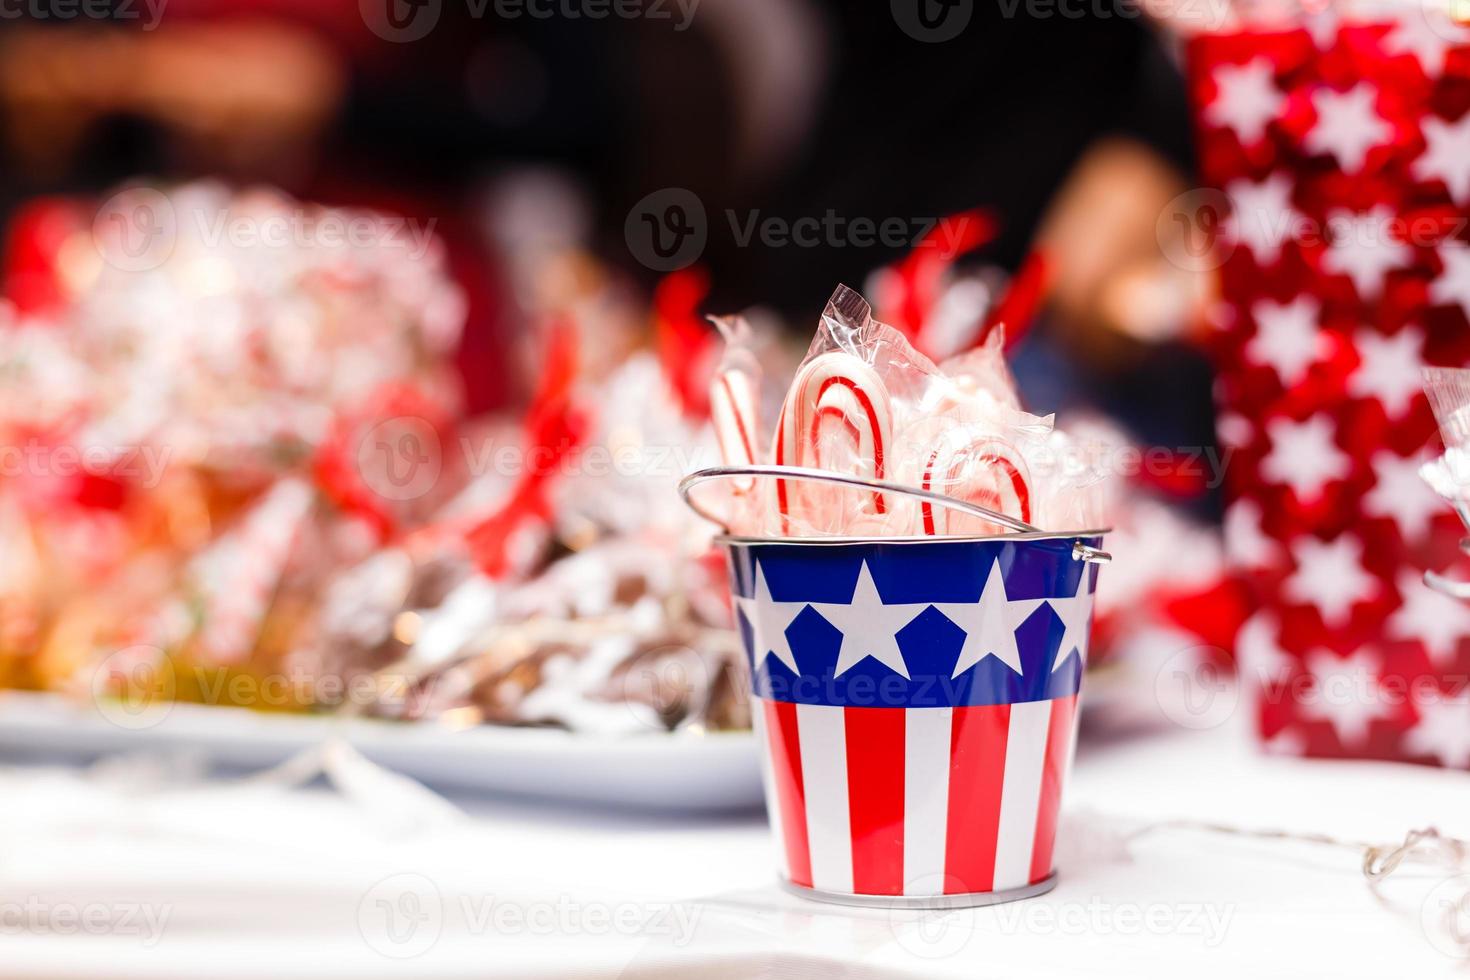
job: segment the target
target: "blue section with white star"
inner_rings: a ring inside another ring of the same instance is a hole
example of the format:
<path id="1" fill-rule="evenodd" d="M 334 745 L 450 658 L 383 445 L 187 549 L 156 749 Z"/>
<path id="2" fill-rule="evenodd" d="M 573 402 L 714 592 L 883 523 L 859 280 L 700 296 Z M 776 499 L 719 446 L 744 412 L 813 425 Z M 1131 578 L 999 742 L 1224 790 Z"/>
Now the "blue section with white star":
<path id="1" fill-rule="evenodd" d="M 822 705 L 913 708 L 1017 703 L 1069 696 L 1078 691 L 1087 651 L 1097 567 L 1072 558 L 1072 538 L 1020 541 L 929 541 L 913 543 L 795 544 L 729 543 L 731 578 L 740 629 L 751 664 L 754 694 L 770 700 Z"/>

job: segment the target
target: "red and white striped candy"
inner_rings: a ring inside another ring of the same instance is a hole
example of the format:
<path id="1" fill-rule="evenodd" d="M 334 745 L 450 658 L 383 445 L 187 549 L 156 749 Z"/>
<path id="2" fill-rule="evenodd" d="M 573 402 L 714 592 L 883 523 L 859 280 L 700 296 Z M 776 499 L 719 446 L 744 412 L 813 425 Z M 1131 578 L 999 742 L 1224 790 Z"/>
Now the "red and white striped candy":
<path id="1" fill-rule="evenodd" d="M 919 485 L 923 488 L 986 507 L 1028 523 L 1032 520 L 1031 481 L 1026 460 L 1012 444 L 995 436 L 993 428 L 982 423 L 967 423 L 947 429 L 923 456 Z M 1001 533 L 1007 530 L 981 518 L 926 502 L 920 507 L 923 532 L 928 535 Z"/>
<path id="2" fill-rule="evenodd" d="M 782 410 L 775 449 L 775 462 L 882 480 L 886 478 L 887 458 L 892 446 L 893 408 L 883 381 L 872 367 L 854 355 L 834 351 L 814 357 L 798 371 Z M 857 533 L 886 521 L 892 506 L 882 493 L 862 493 L 811 483 L 781 480 L 777 484 L 777 501 L 784 529 L 793 521 L 810 530 L 832 533 Z"/>
<path id="3" fill-rule="evenodd" d="M 758 430 L 757 395 L 755 382 L 748 372 L 737 369 L 723 369 L 717 373 L 710 387 L 710 412 L 718 447 L 727 466 L 747 466 L 756 463 L 758 454 L 756 439 Z M 737 492 L 748 492 L 754 485 L 754 478 L 748 478 L 734 483 Z"/>

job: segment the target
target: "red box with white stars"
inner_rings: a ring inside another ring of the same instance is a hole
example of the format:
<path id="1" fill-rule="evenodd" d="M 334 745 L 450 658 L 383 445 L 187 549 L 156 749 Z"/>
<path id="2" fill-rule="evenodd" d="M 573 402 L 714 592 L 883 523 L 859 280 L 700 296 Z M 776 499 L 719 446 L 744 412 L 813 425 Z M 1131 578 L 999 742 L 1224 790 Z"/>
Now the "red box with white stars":
<path id="1" fill-rule="evenodd" d="M 1415 4 L 1397 20 L 1352 21 L 1319 14 L 1296 28 L 1206 35 L 1190 41 L 1188 64 L 1203 178 L 1220 191 L 1223 305 L 1211 341 L 1218 367 L 1219 438 L 1233 452 L 1227 466 L 1226 546 L 1232 568 L 1250 592 L 1252 614 L 1235 636 L 1243 681 L 1255 690 L 1260 731 L 1271 748 L 1295 754 L 1395 759 L 1470 768 L 1470 607 L 1425 588 L 1422 571 L 1451 565 L 1463 527 L 1415 472 L 1441 448 L 1419 374 L 1423 365 L 1470 365 L 1470 29 L 1424 13 Z"/>

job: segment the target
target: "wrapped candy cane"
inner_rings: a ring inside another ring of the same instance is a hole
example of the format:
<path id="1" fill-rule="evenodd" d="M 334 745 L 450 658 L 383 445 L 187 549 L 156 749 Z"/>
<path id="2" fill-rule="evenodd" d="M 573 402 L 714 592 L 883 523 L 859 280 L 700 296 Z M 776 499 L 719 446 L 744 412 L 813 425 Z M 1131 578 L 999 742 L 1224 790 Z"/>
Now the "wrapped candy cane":
<path id="1" fill-rule="evenodd" d="M 817 468 L 885 480 L 887 455 L 892 444 L 893 408 L 886 388 L 877 372 L 860 358 L 839 350 L 812 357 L 798 372 L 782 409 L 774 455 L 777 464 Z M 862 526 L 884 521 L 890 507 L 883 494 L 877 492 L 855 500 L 853 494 L 818 485 L 788 485 L 786 481 L 777 481 L 777 505 L 784 527 L 794 522 L 829 533 L 855 533 Z"/>
<path id="2" fill-rule="evenodd" d="M 1031 479 L 1025 458 L 1015 446 L 1000 437 L 987 424 L 971 422 L 955 426 L 944 432 L 924 456 L 918 486 L 974 503 L 1029 523 L 1033 520 Z M 925 535 L 1002 533 L 1006 530 L 982 519 L 924 502 L 921 507 L 922 530 Z"/>
<path id="3" fill-rule="evenodd" d="M 771 459 L 776 465 L 824 471 L 849 481 L 801 479 L 769 471 L 774 499 L 749 491 L 746 526 L 785 537 L 1001 534 L 1014 529 L 885 488 L 862 486 L 862 479 L 899 484 L 975 504 L 1020 523 L 1054 530 L 1096 528 L 1102 521 L 1105 480 L 1078 445 L 1055 430 L 1052 417 L 1032 415 L 1022 408 L 1004 358 L 1004 331 L 998 325 L 978 347 L 936 366 L 899 331 L 872 318 L 869 304 L 852 289 L 840 285 L 829 300 L 807 355 L 787 393 L 775 433 Z M 753 399 L 736 373 L 712 396 L 727 462 L 737 467 L 761 456 L 745 425 Z"/>
<path id="4" fill-rule="evenodd" d="M 724 352 L 710 379 L 708 391 L 709 414 L 718 450 L 725 464 L 734 467 L 749 466 L 763 459 L 759 432 L 760 365 L 752 349 L 752 332 L 745 319 L 738 317 L 709 317 L 725 341 Z M 724 498 L 717 507 L 727 528 L 736 533 L 759 533 L 761 529 L 762 498 L 757 479 L 750 477 L 731 480 L 724 488 Z"/>
<path id="5" fill-rule="evenodd" d="M 732 466 L 752 465 L 760 458 L 759 437 L 759 366 L 750 348 L 750 328 L 742 317 L 710 317 L 726 342 L 725 352 L 711 382 L 709 396 L 711 418 L 720 452 L 726 464 Z M 754 478 L 735 482 L 736 493 L 746 494 L 755 486 Z"/>

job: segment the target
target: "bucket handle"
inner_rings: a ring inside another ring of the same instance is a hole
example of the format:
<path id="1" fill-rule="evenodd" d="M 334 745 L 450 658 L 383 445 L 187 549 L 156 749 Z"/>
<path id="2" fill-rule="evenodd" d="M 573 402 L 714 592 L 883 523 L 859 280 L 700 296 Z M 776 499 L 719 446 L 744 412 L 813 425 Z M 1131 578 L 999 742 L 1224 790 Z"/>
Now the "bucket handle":
<path id="1" fill-rule="evenodd" d="M 989 521 L 1018 533 L 1029 534 L 1045 534 L 1041 529 L 1021 520 L 980 505 L 930 490 L 821 469 L 772 464 L 704 468 L 689 474 L 680 481 L 678 491 L 687 505 L 700 516 L 724 528 L 723 520 L 700 506 L 693 498 L 692 492 L 698 485 L 719 480 L 761 477 L 813 482 L 822 482 L 872 491 L 905 495 Z M 1075 560 L 1097 564 L 1107 564 L 1113 559 L 1109 553 L 1078 540 L 1073 540 L 1072 556 Z"/>

